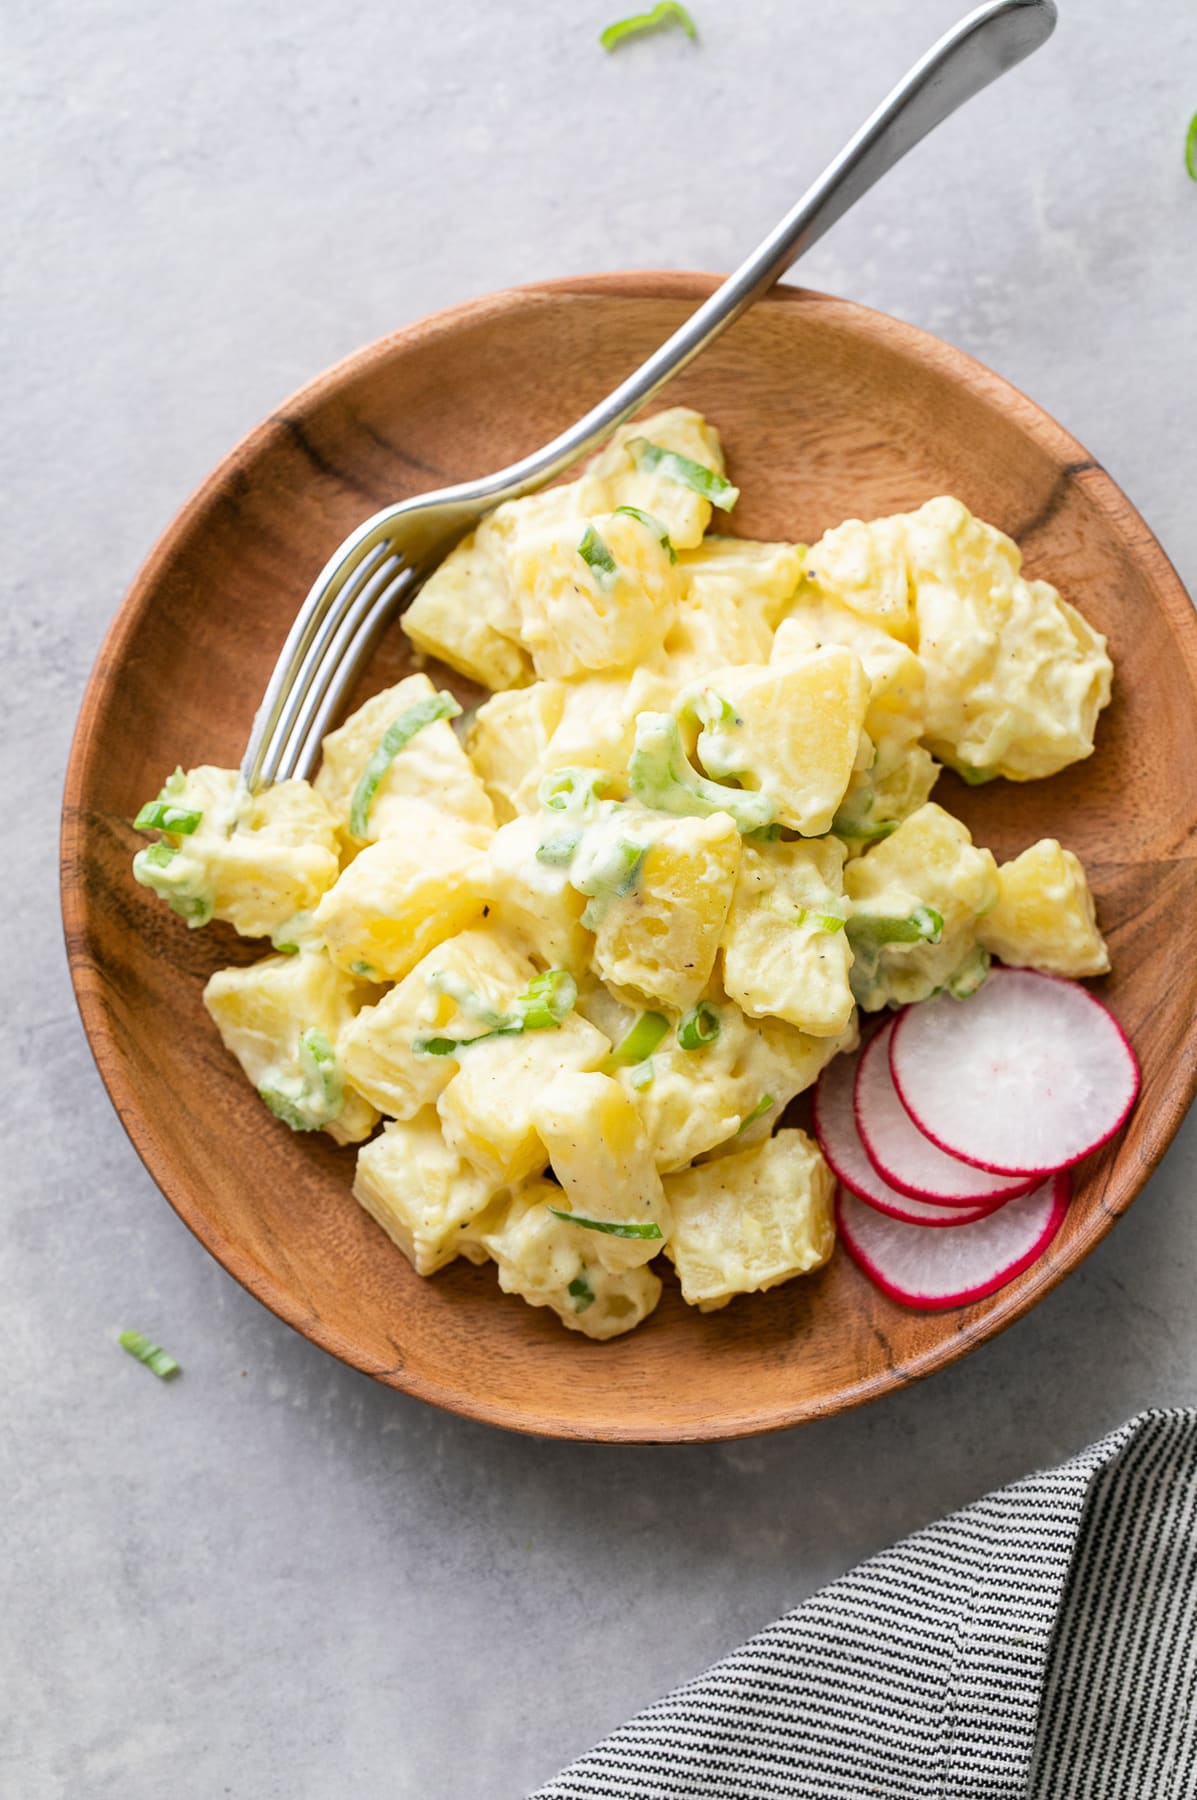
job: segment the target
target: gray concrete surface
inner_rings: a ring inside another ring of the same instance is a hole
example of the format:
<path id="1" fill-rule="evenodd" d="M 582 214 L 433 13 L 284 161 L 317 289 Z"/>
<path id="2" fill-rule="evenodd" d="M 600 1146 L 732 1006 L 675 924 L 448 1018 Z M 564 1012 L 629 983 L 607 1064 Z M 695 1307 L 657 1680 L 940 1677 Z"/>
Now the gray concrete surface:
<path id="1" fill-rule="evenodd" d="M 1193 1400 L 1197 1367 L 1197 1127 L 1188 1126 L 1132 1214 L 1084 1267 L 1020 1326 L 945 1375 L 865 1411 L 787 1436 L 725 1448 L 618 1450 L 528 1442 L 441 1416 L 342 1369 L 264 1313 L 192 1241 L 143 1173 L 95 1077 L 67 984 L 57 919 L 55 829 L 61 776 L 79 695 L 101 634 L 137 564 L 184 496 L 237 437 L 302 381 L 361 342 L 445 303 L 535 277 L 642 264 L 724 269 L 766 226 L 957 7 L 957 0 L 694 0 L 702 45 L 666 35 L 604 60 L 594 38 L 623 0 L 388 0 L 46 1 L 3 8 L 2 434 L 5 950 L 3 1207 L 0 1248 L 0 1794 L 13 1799 L 511 1800 L 625 1716 L 869 1552 L 983 1490 L 1074 1449 L 1139 1406 Z M 808 260 L 802 278 L 936 329 L 1012 378 L 1071 427 L 1135 497 L 1192 586 L 1197 580 L 1193 413 L 1197 382 L 1197 189 L 1182 172 L 1183 129 L 1197 102 L 1197 20 L 1189 0 L 1061 0 L 1062 26 L 1049 49 L 925 146 Z M 127 1322 L 158 1334 L 187 1364 L 182 1381 L 162 1387 L 114 1346 Z"/>

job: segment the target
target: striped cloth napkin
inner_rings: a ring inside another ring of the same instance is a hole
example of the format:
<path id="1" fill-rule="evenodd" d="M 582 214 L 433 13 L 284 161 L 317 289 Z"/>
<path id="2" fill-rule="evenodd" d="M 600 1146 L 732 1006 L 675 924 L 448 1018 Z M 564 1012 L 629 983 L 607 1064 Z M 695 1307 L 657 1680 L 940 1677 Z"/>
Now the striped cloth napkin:
<path id="1" fill-rule="evenodd" d="M 845 1575 L 699 1677 L 637 1716 L 540 1790 L 531 1800 L 1184 1800 L 1197 1793 L 1197 1411 L 1154 1411 L 1139 1416 L 1058 1469 L 1028 1477 L 921 1531 Z"/>

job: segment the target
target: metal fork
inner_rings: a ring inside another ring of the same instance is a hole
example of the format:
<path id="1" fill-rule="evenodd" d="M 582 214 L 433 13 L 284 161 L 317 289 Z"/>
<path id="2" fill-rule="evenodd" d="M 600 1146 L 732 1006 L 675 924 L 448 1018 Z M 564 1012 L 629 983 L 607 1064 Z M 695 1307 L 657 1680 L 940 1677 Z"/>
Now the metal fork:
<path id="1" fill-rule="evenodd" d="M 600 445 L 776 282 L 792 263 L 913 147 L 960 106 L 1043 44 L 1055 29 L 1055 0 L 990 0 L 969 13 L 922 57 L 760 246 L 646 362 L 573 426 L 531 455 L 492 475 L 404 500 L 373 515 L 345 540 L 324 567 L 298 613 L 254 719 L 241 771 L 251 792 L 291 776 L 312 774 L 324 737 L 386 621 L 416 590 L 454 545 L 494 507 L 543 486 Z"/>

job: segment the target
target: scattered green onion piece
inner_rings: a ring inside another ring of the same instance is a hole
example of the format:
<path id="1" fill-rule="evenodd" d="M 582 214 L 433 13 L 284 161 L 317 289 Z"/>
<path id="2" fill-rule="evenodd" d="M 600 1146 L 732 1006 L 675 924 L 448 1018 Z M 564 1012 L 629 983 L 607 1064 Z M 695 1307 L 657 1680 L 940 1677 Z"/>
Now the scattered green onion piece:
<path id="1" fill-rule="evenodd" d="M 670 1029 L 668 1019 L 662 1014 L 652 1011 L 643 1012 L 605 1060 L 604 1072 L 611 1073 L 618 1068 L 641 1064 L 658 1048 Z"/>
<path id="2" fill-rule="evenodd" d="M 629 1070 L 629 1081 L 635 1091 L 642 1091 L 651 1085 L 654 1078 L 654 1058 L 650 1056 Z"/>
<path id="3" fill-rule="evenodd" d="M 351 973 L 359 978 L 374 981 L 379 979 L 378 971 L 368 962 L 361 960 L 356 960 L 351 965 Z"/>
<path id="4" fill-rule="evenodd" d="M 580 833 L 567 833 L 543 841 L 535 851 L 536 860 L 544 864 L 556 866 L 568 864 L 576 851 L 580 840 Z"/>
<path id="5" fill-rule="evenodd" d="M 729 814 L 743 834 L 771 823 L 776 804 L 766 793 L 726 787 L 699 774 L 687 760 L 681 741 L 678 720 L 670 714 L 645 711 L 637 716 L 634 748 L 628 767 L 629 784 L 635 797 L 651 809 L 677 816 L 710 816 L 718 811 Z"/>
<path id="6" fill-rule="evenodd" d="M 819 926 L 822 931 L 833 934 L 845 928 L 846 920 L 838 914 L 819 914 L 817 917 Z"/>
<path id="7" fill-rule="evenodd" d="M 577 998 L 577 984 L 572 974 L 567 969 L 557 968 L 538 974 L 529 984 L 525 994 L 515 1001 L 513 1018 L 508 1025 L 498 1029 L 535 1030 L 557 1028 L 572 1010 Z"/>
<path id="8" fill-rule="evenodd" d="M 740 490 L 715 471 L 679 453 L 653 443 L 642 437 L 631 439 L 627 446 L 639 468 L 651 472 L 658 472 L 665 478 L 690 489 L 724 511 L 731 512 L 739 497 Z"/>
<path id="9" fill-rule="evenodd" d="M 989 953 L 978 945 L 972 949 L 946 982 L 946 991 L 955 999 L 962 1001 L 972 996 L 984 985 L 989 975 L 991 960 Z"/>
<path id="10" fill-rule="evenodd" d="M 1189 124 L 1186 140 L 1185 151 L 1185 167 L 1190 178 L 1197 182 L 1197 113 L 1195 113 Z"/>
<path id="11" fill-rule="evenodd" d="M 775 1098 L 766 1093 L 749 1114 L 745 1116 L 738 1127 L 736 1135 L 740 1135 L 772 1109 L 775 1104 Z"/>
<path id="12" fill-rule="evenodd" d="M 549 810 L 576 813 L 584 818 L 596 810 L 601 796 L 610 783 L 610 777 L 602 770 L 567 767 L 551 771 L 540 779 L 537 795 L 540 806 Z"/>
<path id="13" fill-rule="evenodd" d="M 989 783 L 998 778 L 998 771 L 994 769 L 958 764 L 952 766 L 954 772 L 970 787 L 978 787 Z"/>
<path id="14" fill-rule="evenodd" d="M 259 1088 L 260 1098 L 274 1115 L 296 1132 L 320 1130 L 339 1116 L 344 1107 L 344 1079 L 333 1046 L 324 1032 L 314 1028 L 302 1032 L 299 1042 L 300 1079 L 295 1089 L 266 1087 Z"/>
<path id="15" fill-rule="evenodd" d="M 118 1341 L 123 1349 L 147 1367 L 160 1379 L 167 1380 L 181 1372 L 177 1361 L 159 1346 L 137 1331 L 128 1330 L 121 1333 Z"/>
<path id="16" fill-rule="evenodd" d="M 576 1302 L 576 1311 L 580 1312 L 584 1311 L 595 1302 L 596 1296 L 592 1287 L 584 1271 L 568 1283 L 568 1293 Z"/>
<path id="17" fill-rule="evenodd" d="M 496 1021 L 490 1029 L 468 1038 L 453 1038 L 436 1035 L 412 1039 L 413 1054 L 439 1056 L 454 1055 L 461 1049 L 499 1035 L 518 1035 L 525 1031 L 558 1028 L 576 1003 L 577 987 L 574 977 L 566 969 L 554 969 L 535 976 L 522 996 L 516 999 L 510 1014 L 498 1014 L 488 1010 L 477 1013 L 481 1019 Z"/>
<path id="18" fill-rule="evenodd" d="M 510 1023 L 509 1015 L 501 1013 L 491 1006 L 461 977 L 451 970 L 433 970 L 428 977 L 428 986 L 435 992 L 446 995 L 466 1014 L 478 1020 L 492 1030 Z"/>
<path id="19" fill-rule="evenodd" d="M 145 865 L 157 868 L 168 868 L 180 853 L 178 848 L 161 842 L 156 842 L 138 854 Z"/>
<path id="20" fill-rule="evenodd" d="M 596 1220 L 561 1209 L 549 1205 L 549 1212 L 559 1219 L 586 1229 L 621 1238 L 650 1241 L 661 1239 L 663 1234 L 659 1225 L 654 1222 L 617 1222 Z"/>
<path id="21" fill-rule="evenodd" d="M 617 571 L 615 560 L 608 546 L 593 525 L 588 525 L 578 546 L 578 554 L 591 570 L 600 588 L 607 589 L 613 584 Z"/>
<path id="22" fill-rule="evenodd" d="M 349 821 L 351 835 L 361 840 L 367 836 L 370 812 L 380 783 L 397 755 L 419 731 L 437 720 L 454 718 L 462 710 L 452 694 L 440 692 L 414 704 L 399 716 L 387 730 L 362 772 L 352 798 Z"/>
<path id="23" fill-rule="evenodd" d="M 720 1037 L 721 1023 L 718 1012 L 709 1002 L 701 1001 L 682 1017 L 677 1028 L 677 1040 L 684 1050 L 695 1051 L 706 1047 Z"/>
<path id="24" fill-rule="evenodd" d="M 144 804 L 134 820 L 134 828 L 140 831 L 155 829 L 162 830 L 178 835 L 192 835 L 203 819 L 202 810 L 181 807 L 170 801 L 161 798 Z"/>
<path id="25" fill-rule="evenodd" d="M 656 536 L 661 547 L 666 550 L 671 564 L 677 564 L 678 557 L 667 528 L 655 515 L 633 505 L 621 505 L 614 510 L 618 514 L 623 514 L 634 518 Z"/>
<path id="26" fill-rule="evenodd" d="M 689 11 L 677 0 L 661 0 L 648 12 L 630 16 L 609 25 L 601 32 L 599 42 L 608 53 L 628 38 L 657 30 L 671 24 L 677 24 L 693 42 L 697 37 L 697 30 Z"/>
<path id="27" fill-rule="evenodd" d="M 874 951 L 888 944 L 937 943 L 943 935 L 944 919 L 934 907 L 919 905 L 906 917 L 862 913 L 854 915 L 846 921 L 846 932 L 854 948 Z"/>
<path id="28" fill-rule="evenodd" d="M 778 841 L 781 835 L 782 827 L 779 823 L 775 822 L 755 829 L 745 834 L 747 838 L 755 842 L 769 843 Z"/>

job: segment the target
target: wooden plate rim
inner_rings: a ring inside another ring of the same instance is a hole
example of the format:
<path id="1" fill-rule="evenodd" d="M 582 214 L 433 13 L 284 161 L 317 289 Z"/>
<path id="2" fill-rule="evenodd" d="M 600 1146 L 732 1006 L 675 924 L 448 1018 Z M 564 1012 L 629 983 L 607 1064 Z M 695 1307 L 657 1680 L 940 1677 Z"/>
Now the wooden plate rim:
<path id="1" fill-rule="evenodd" d="M 227 1272 L 279 1319 L 340 1360 L 383 1383 L 463 1417 L 534 1436 L 567 1440 L 639 1443 L 724 1441 L 769 1433 L 847 1410 L 933 1373 L 1004 1330 L 1047 1294 L 1105 1235 L 1138 1195 L 1169 1144 L 1197 1090 L 1197 1017 L 1190 1024 L 1176 1077 L 1157 1102 L 1148 1153 L 1115 1201 L 1105 1195 L 1065 1260 L 1049 1252 L 1013 1283 L 927 1350 L 838 1393 L 833 1399 L 731 1412 L 700 1428 L 666 1422 L 660 1429 L 607 1423 L 585 1431 L 562 1419 L 478 1399 L 406 1370 L 374 1365 L 337 1329 L 306 1312 L 298 1300 L 210 1221 L 171 1165 L 140 1113 L 137 1084 L 110 1026 L 102 969 L 93 956 L 90 913 L 80 872 L 89 828 L 83 801 L 91 786 L 96 724 L 107 686 L 160 578 L 194 521 L 238 468 L 253 460 L 272 437 L 291 428 L 333 390 L 384 362 L 398 345 L 409 350 L 480 315 L 562 299 L 602 297 L 702 302 L 723 278 L 702 272 L 622 271 L 534 282 L 475 298 L 413 322 L 353 352 L 304 385 L 234 446 L 182 505 L 142 564 L 102 641 L 84 692 L 65 777 L 60 848 L 61 903 L 69 969 L 83 1027 L 107 1093 L 143 1165 L 181 1220 Z M 757 306 L 805 306 L 868 336 L 882 329 L 895 349 L 1000 407 L 1060 465 L 1060 484 L 1076 482 L 1144 573 L 1166 614 L 1190 676 L 1197 686 L 1197 621 L 1192 602 L 1161 545 L 1123 491 L 1078 441 L 1023 392 L 966 353 L 925 331 L 873 308 L 808 289 L 781 285 Z"/>

